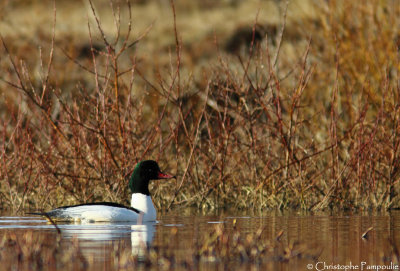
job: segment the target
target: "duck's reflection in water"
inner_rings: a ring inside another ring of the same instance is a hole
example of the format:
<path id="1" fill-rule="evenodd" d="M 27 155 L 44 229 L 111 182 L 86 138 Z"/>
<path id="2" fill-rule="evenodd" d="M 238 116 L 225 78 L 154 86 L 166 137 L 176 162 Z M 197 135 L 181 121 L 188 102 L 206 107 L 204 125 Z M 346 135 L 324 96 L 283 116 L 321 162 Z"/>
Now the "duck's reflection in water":
<path id="1" fill-rule="evenodd" d="M 57 225 L 61 232 L 62 238 L 69 239 L 77 239 L 78 243 L 83 255 L 97 258 L 106 256 L 111 250 L 127 249 L 131 244 L 132 254 L 140 259 L 146 255 L 146 250 L 150 247 L 154 237 L 156 222 L 148 223 L 138 224 L 133 225 L 130 223 L 90 223 L 84 224 L 82 223 Z"/>
<path id="2" fill-rule="evenodd" d="M 131 234 L 132 256 L 136 256 L 140 259 L 144 257 L 146 254 L 146 250 L 152 245 L 155 229 L 155 223 L 145 223 L 147 224 L 137 225 L 132 225 L 131 228 L 132 231 Z"/>

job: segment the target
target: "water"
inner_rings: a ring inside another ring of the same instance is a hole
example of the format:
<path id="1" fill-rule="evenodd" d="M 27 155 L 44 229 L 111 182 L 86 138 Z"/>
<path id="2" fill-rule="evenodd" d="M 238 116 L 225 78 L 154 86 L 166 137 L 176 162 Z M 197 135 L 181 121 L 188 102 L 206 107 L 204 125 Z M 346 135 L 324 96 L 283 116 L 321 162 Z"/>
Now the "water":
<path id="1" fill-rule="evenodd" d="M 59 234 L 55 226 L 38 217 L 0 217 L 0 270 L 32 270 L 36 269 L 103 270 L 121 269 L 158 270 L 336 270 L 399 270 L 398 261 L 399 254 L 400 212 L 395 211 L 381 214 L 338 215 L 320 214 L 316 215 L 282 214 L 271 213 L 260 216 L 237 216 L 229 214 L 215 216 L 167 214 L 161 215 L 158 222 L 143 225 L 95 223 L 89 224 L 58 224 Z M 364 239 L 362 234 L 372 227 Z"/>

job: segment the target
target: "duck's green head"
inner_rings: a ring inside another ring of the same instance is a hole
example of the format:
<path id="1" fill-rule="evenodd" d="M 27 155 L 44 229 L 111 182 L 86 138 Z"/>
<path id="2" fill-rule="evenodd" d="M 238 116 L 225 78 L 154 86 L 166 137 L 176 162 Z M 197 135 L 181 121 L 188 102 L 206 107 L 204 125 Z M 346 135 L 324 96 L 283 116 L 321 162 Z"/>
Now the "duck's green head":
<path id="1" fill-rule="evenodd" d="M 129 187 L 132 193 L 141 193 L 146 195 L 150 195 L 148 187 L 150 180 L 165 179 L 173 178 L 176 177 L 168 174 L 162 173 L 156 161 L 150 160 L 145 160 L 147 161 L 142 161 L 138 163 L 135 167 L 131 177 L 129 181 Z"/>

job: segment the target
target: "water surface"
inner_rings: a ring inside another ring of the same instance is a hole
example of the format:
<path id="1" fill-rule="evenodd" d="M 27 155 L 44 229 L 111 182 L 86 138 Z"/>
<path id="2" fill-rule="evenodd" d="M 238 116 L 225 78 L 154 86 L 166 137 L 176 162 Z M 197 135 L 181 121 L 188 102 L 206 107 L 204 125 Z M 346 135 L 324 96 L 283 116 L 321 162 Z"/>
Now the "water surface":
<path id="1" fill-rule="evenodd" d="M 122 223 L 58 224 L 57 228 L 42 218 L 34 217 L 18 217 L 0 216 L 0 259 L 3 268 L 10 270 L 58 269 L 93 270 L 126 269 L 204 270 L 339 270 L 372 270 L 385 269 L 398 270 L 398 252 L 400 221 L 400 212 L 394 211 L 389 213 L 375 214 L 340 215 L 320 214 L 316 215 L 268 213 L 261 216 L 248 215 L 192 215 L 162 214 L 157 222 L 141 225 Z M 369 228 L 369 233 L 362 237 Z"/>

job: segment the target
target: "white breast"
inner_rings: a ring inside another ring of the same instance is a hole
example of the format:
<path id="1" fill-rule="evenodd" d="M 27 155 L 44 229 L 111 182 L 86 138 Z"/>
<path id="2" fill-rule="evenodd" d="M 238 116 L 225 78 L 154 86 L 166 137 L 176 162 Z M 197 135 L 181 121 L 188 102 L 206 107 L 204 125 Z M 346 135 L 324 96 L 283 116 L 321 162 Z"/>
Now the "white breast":
<path id="1" fill-rule="evenodd" d="M 156 210 L 152 201 L 151 197 L 140 193 L 134 193 L 133 195 L 132 193 L 131 203 L 131 207 L 132 207 L 144 213 L 143 216 L 143 221 L 155 221 L 156 219 Z"/>

